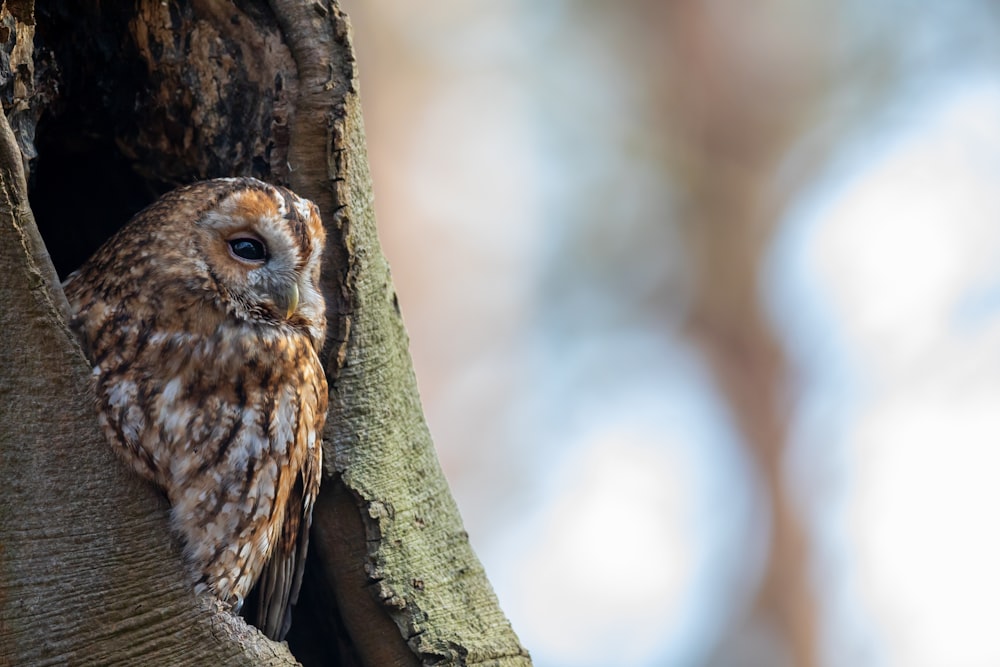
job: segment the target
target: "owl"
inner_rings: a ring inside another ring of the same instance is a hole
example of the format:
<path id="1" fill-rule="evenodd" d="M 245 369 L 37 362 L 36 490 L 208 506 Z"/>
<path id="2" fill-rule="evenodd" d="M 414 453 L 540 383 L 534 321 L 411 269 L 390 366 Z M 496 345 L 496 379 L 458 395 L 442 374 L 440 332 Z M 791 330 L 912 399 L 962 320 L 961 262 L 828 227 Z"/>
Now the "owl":
<path id="1" fill-rule="evenodd" d="M 92 364 L 100 422 L 108 439 L 131 468 L 165 492 L 171 506 L 171 525 L 181 539 L 198 591 L 208 591 L 276 640 L 284 638 L 301 583 L 313 507 L 321 477 L 321 437 L 328 401 L 326 378 L 318 356 L 325 339 L 325 304 L 318 285 L 325 234 L 315 205 L 286 190 L 247 177 L 204 181 L 169 193 L 138 214 L 62 284 L 72 308 L 71 324 Z M 255 604 L 243 604 L 256 583 Z"/>

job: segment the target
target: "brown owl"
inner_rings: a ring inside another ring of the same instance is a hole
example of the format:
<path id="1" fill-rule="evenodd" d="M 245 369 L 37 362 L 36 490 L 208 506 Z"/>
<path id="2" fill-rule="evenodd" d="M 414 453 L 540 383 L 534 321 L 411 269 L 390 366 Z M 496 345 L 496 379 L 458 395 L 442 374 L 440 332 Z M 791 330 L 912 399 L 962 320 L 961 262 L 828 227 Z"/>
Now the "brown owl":
<path id="1" fill-rule="evenodd" d="M 163 490 L 171 503 L 172 524 L 181 537 L 197 579 L 196 590 L 207 590 L 238 612 L 256 582 L 256 604 L 242 611 L 268 636 L 281 640 L 287 631 L 300 586 L 313 507 L 321 476 L 321 437 L 328 401 L 326 380 L 318 356 L 325 337 L 325 305 L 318 286 L 325 233 L 315 206 L 285 189 L 247 178 L 207 180 L 169 193 L 136 216 L 63 283 L 74 315 L 71 323 L 93 365 L 101 424 L 111 443 L 133 469 Z"/>

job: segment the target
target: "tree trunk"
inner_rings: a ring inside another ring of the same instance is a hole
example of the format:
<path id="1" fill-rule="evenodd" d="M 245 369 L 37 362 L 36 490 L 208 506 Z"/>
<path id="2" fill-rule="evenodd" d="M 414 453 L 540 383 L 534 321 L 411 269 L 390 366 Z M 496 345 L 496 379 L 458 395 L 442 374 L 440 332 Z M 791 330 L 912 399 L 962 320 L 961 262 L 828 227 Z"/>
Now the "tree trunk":
<path id="1" fill-rule="evenodd" d="M 530 665 L 530 660 L 501 611 L 468 539 L 437 462 L 420 406 L 399 308 L 376 236 L 356 73 L 346 18 L 332 2 L 199 0 L 114 2 L 5 2 L 0 13 L 0 94 L 6 115 L 0 122 L 0 531 L 0 665 L 70 664 L 271 665 L 296 664 L 387 665 L 445 664 Z M 166 501 L 120 464 L 98 429 L 86 362 L 65 325 L 65 300 L 56 276 L 74 268 L 130 215 L 171 186 L 205 177 L 250 175 L 290 187 L 319 205 L 329 234 L 323 286 L 328 303 L 329 340 L 323 356 L 330 387 L 323 485 L 316 508 L 306 576 L 287 646 L 270 641 L 205 597 L 195 596 L 168 524 Z"/>
<path id="2" fill-rule="evenodd" d="M 687 334 L 702 350 L 731 411 L 766 495 L 758 511 L 766 518 L 767 560 L 752 608 L 734 627 L 712 660 L 726 666 L 738 655 L 743 664 L 814 666 L 819 662 L 817 604 L 809 574 L 810 545 L 799 509 L 795 505 L 785 476 L 788 434 L 788 360 L 768 318 L 760 283 L 772 237 L 785 205 L 774 177 L 816 102 L 823 70 L 822 50 L 813 41 L 800 39 L 793 26 L 805 26 L 798 17 L 782 22 L 788 7 L 777 2 L 733 6 L 734 11 L 723 15 L 698 2 L 652 3 L 645 25 L 661 27 L 656 37 L 661 60 L 671 64 L 661 94 L 665 127 L 672 127 L 673 169 L 685 204 L 679 217 L 693 266 L 692 299 L 687 318 Z"/>

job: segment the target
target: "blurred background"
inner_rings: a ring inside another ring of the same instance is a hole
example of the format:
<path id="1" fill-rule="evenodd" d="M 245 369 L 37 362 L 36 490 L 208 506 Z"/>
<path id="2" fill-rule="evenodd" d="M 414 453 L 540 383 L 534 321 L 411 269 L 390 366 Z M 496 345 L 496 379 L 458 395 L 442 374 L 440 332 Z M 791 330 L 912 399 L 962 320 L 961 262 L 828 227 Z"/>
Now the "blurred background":
<path id="1" fill-rule="evenodd" d="M 1000 5 L 986 0 L 796 0 L 458 1 L 343 0 L 354 27 L 380 234 L 401 301 L 426 412 L 440 457 L 471 536 L 505 610 L 538 667 L 641 666 L 971 666 L 1000 664 L 1000 532 L 1000 123 Z"/>

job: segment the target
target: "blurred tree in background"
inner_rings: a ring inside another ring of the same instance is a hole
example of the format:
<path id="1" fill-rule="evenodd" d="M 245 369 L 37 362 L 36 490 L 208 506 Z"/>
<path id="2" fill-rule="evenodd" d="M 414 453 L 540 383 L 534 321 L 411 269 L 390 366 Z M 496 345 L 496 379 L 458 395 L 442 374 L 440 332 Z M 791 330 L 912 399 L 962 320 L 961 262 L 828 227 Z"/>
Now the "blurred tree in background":
<path id="1" fill-rule="evenodd" d="M 602 646 L 615 645 L 615 664 L 814 665 L 897 664 L 921 639 L 866 629 L 879 603 L 855 600 L 864 551 L 844 542 L 844 506 L 855 502 L 850 485 L 868 469 L 851 461 L 849 407 L 817 407 L 831 379 L 850 374 L 824 334 L 815 293 L 791 305 L 782 296 L 797 274 L 776 265 L 776 250 L 805 227 L 803 210 L 841 179 L 851 179 L 892 140 L 892 131 L 917 117 L 915 109 L 947 94 L 949 82 L 978 73 L 995 81 L 1000 70 L 996 7 L 982 1 L 901 3 L 733 2 L 526 3 L 515 0 L 473 6 L 440 0 L 408 10 L 387 2 L 345 3 L 357 31 L 363 93 L 382 235 L 395 272 L 431 425 L 473 537 L 536 664 L 608 664 Z M 883 256 L 885 280 L 900 282 L 894 251 Z M 577 604 L 605 609 L 602 623 L 566 608 Z"/>

